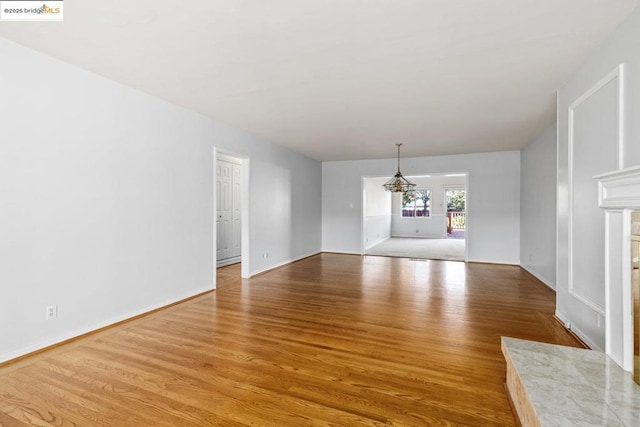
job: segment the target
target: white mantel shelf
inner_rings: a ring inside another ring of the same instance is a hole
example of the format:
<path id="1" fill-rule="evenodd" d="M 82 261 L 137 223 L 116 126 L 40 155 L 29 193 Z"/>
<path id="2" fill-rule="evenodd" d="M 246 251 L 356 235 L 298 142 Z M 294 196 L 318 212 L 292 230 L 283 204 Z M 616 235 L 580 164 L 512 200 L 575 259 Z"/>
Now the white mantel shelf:
<path id="1" fill-rule="evenodd" d="M 599 207 L 607 209 L 640 209 L 640 166 L 622 169 L 594 176 L 598 180 L 599 194 Z"/>

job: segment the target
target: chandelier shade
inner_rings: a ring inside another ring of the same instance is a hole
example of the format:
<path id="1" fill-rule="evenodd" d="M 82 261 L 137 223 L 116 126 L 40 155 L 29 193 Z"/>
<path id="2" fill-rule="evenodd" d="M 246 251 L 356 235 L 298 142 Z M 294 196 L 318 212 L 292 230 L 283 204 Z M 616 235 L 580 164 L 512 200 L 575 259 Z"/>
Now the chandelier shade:
<path id="1" fill-rule="evenodd" d="M 402 176 L 400 169 L 400 146 L 403 144 L 396 144 L 398 148 L 398 164 L 397 173 L 388 181 L 383 185 L 386 191 L 404 193 L 413 189 L 417 184 L 412 183 Z"/>

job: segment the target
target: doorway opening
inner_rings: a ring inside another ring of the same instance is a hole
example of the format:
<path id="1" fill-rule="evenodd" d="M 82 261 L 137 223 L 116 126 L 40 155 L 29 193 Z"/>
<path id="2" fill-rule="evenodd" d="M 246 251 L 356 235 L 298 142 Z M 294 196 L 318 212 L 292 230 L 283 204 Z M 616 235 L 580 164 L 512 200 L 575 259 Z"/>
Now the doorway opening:
<path id="1" fill-rule="evenodd" d="M 445 187 L 444 191 L 445 197 L 445 203 L 447 214 L 447 220 L 446 239 L 465 239 L 466 221 L 466 191 L 464 186 L 460 187 L 456 186 L 457 187 Z"/>
<path id="2" fill-rule="evenodd" d="M 214 158 L 214 197 L 215 227 L 214 248 L 216 268 L 238 264 L 232 271 L 240 271 L 241 277 L 245 278 L 249 277 L 249 178 L 249 159 L 233 153 L 216 150 Z"/>
<path id="3" fill-rule="evenodd" d="M 217 267 L 233 264 L 241 262 L 241 205 L 242 171 L 242 159 L 218 153 L 216 165 L 216 233 L 217 237 L 216 254 L 216 263 Z"/>
<path id="4" fill-rule="evenodd" d="M 406 177 L 417 185 L 412 192 L 402 193 L 391 193 L 384 191 L 381 183 L 385 178 L 373 177 L 363 177 L 362 182 L 363 195 L 362 236 L 362 254 L 368 255 L 461 261 L 466 261 L 466 244 L 467 216 L 466 203 L 467 173 L 434 173 L 417 176 Z"/>

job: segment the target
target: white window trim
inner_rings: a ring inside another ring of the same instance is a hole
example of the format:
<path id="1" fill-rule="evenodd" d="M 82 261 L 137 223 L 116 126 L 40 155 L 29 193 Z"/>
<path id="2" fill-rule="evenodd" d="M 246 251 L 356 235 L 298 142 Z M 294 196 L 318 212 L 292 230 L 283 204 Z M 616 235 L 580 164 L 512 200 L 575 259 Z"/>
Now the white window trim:
<path id="1" fill-rule="evenodd" d="M 433 193 L 431 188 L 426 187 L 422 188 L 415 188 L 414 191 L 428 191 L 430 199 L 429 200 L 429 216 L 423 216 L 419 217 L 417 216 L 411 217 L 407 217 L 403 216 L 403 200 L 402 195 L 399 199 L 400 211 L 399 217 L 404 220 L 431 220 L 433 216 L 432 207 L 433 209 L 432 202 L 432 197 Z"/>

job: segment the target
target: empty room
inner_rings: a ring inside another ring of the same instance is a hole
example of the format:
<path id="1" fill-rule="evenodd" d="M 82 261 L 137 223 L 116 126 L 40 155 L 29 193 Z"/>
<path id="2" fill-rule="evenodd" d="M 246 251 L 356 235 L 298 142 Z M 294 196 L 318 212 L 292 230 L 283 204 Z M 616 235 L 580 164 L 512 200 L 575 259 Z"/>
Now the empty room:
<path id="1" fill-rule="evenodd" d="M 1 1 L 0 6 L 0 426 L 639 426 L 640 417 L 640 0 L 495 0 L 191 1 Z"/>

